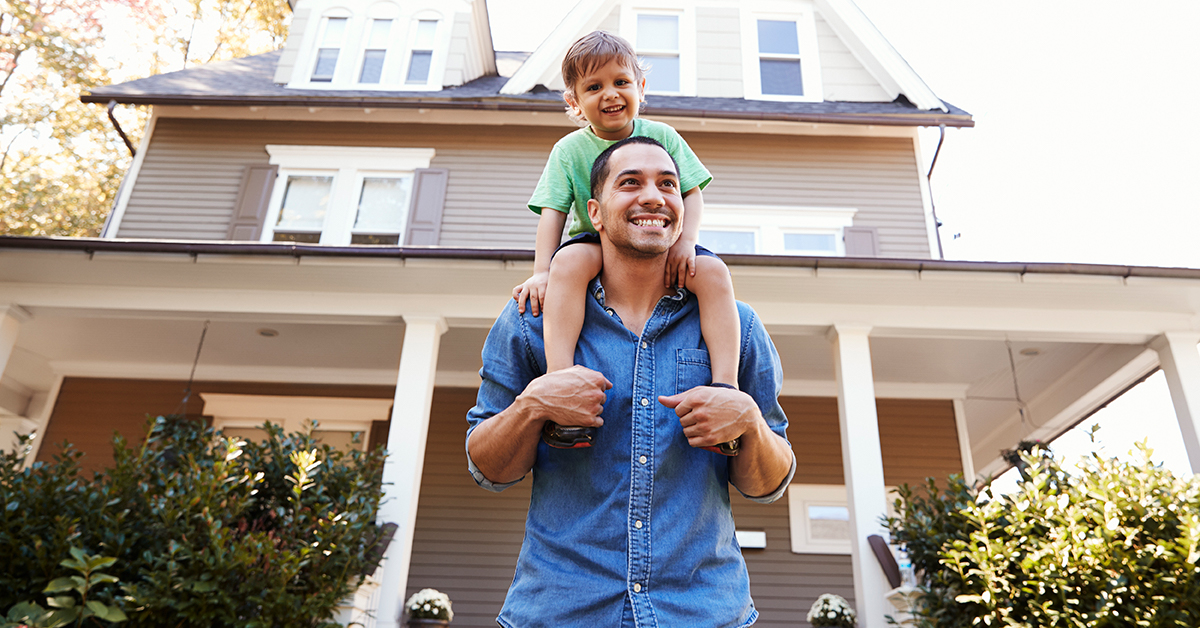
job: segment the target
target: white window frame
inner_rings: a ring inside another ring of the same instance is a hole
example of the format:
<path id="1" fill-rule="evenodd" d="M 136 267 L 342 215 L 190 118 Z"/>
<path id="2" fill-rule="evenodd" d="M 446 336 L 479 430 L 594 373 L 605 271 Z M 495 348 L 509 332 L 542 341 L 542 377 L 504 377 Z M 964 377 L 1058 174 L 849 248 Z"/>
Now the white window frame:
<path id="1" fill-rule="evenodd" d="M 639 15 L 671 15 L 679 17 L 679 64 L 680 68 L 679 91 L 672 92 L 655 89 L 653 74 L 647 76 L 647 94 L 687 96 L 696 96 L 696 40 L 695 11 L 691 3 L 676 2 L 658 3 L 652 7 L 641 5 L 623 5 L 620 24 L 621 36 L 633 44 L 636 52 L 641 53 L 637 46 L 637 19 Z M 657 52 L 652 50 L 648 54 Z"/>
<path id="2" fill-rule="evenodd" d="M 789 521 L 792 553 L 803 554 L 851 555 L 851 540 L 830 540 L 812 539 L 809 534 L 810 527 L 807 515 L 807 506 L 827 506 L 849 508 L 845 485 L 794 484 L 788 487 L 788 499 Z M 887 516 L 895 516 L 894 503 L 889 499 L 886 505 Z M 886 494 L 890 496 L 896 487 L 887 486 Z"/>
<path id="3" fill-rule="evenodd" d="M 746 99 L 791 102 L 823 102 L 822 80 L 813 6 L 811 2 L 783 5 L 778 2 L 757 2 L 742 6 L 741 23 L 743 54 L 743 74 Z M 792 21 L 796 22 L 801 66 L 803 96 L 762 94 L 758 34 L 758 20 Z"/>
<path id="4" fill-rule="evenodd" d="M 333 180 L 326 215 L 320 234 L 320 245 L 350 245 L 354 220 L 360 197 L 363 177 L 395 177 L 412 176 L 417 169 L 428 168 L 436 150 L 428 148 L 356 147 L 284 145 L 267 145 L 266 149 L 270 156 L 270 163 L 279 167 L 261 237 L 262 242 L 272 242 L 284 198 L 288 176 L 332 176 Z M 414 185 L 398 236 L 398 244 L 404 244 L 415 189 Z"/>
<path id="5" fill-rule="evenodd" d="M 450 44 L 451 30 L 449 22 L 445 15 L 431 10 L 425 10 L 413 14 L 410 18 L 398 76 L 398 89 L 408 91 L 440 91 L 443 87 L 443 79 L 445 75 Z M 406 82 L 413 54 L 419 21 L 436 20 L 437 25 L 430 63 L 429 76 L 424 84 Z"/>
<path id="6" fill-rule="evenodd" d="M 360 41 L 352 78 L 355 89 L 397 89 L 397 82 L 395 78 L 400 62 L 397 60 L 401 39 L 397 34 L 403 23 L 398 6 L 390 2 L 381 2 L 372 5 L 362 26 Z M 367 50 L 377 50 L 377 48 L 368 48 L 370 35 L 374 20 L 392 20 L 390 35 L 384 50 L 384 59 L 379 83 L 362 83 L 360 77 Z"/>
<path id="7" fill-rule="evenodd" d="M 844 228 L 852 226 L 857 208 L 833 208 L 790 206 L 759 206 L 706 203 L 700 231 L 750 232 L 755 234 L 755 254 L 783 255 L 845 256 Z M 835 244 L 835 251 L 789 251 L 784 248 L 784 234 L 833 235 Z"/>
<path id="8" fill-rule="evenodd" d="M 266 422 L 281 426 L 287 433 L 308 430 L 316 420 L 315 431 L 345 431 L 362 433 L 361 451 L 368 452 L 372 422 L 390 419 L 389 411 L 393 403 L 392 399 L 316 397 L 207 393 L 200 393 L 205 403 L 204 412 L 213 417 L 214 429 L 238 428 L 259 429 Z"/>
<path id="9" fill-rule="evenodd" d="M 318 21 L 318 25 L 308 57 L 309 61 L 305 68 L 305 82 L 311 85 L 322 86 L 328 86 L 338 83 L 346 71 L 347 42 L 355 41 L 356 33 L 356 21 L 352 13 L 344 9 L 333 9 L 322 14 Z M 314 81 L 313 77 L 325 34 L 330 19 L 346 19 L 346 24 L 341 43 L 338 48 L 338 55 L 333 72 L 329 81 Z"/>

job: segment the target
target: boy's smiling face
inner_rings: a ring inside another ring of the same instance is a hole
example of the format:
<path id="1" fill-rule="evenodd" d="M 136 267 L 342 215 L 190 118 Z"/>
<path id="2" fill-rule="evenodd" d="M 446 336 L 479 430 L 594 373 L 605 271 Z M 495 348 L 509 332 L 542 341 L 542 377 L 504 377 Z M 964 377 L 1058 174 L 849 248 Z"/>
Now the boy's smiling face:
<path id="1" fill-rule="evenodd" d="M 590 70 L 581 77 L 572 90 L 564 93 L 564 98 L 575 113 L 585 118 L 597 136 L 606 140 L 620 140 L 632 135 L 634 120 L 637 116 L 640 103 L 644 101 L 644 78 L 639 82 L 634 71 L 618 60 L 612 60 Z"/>

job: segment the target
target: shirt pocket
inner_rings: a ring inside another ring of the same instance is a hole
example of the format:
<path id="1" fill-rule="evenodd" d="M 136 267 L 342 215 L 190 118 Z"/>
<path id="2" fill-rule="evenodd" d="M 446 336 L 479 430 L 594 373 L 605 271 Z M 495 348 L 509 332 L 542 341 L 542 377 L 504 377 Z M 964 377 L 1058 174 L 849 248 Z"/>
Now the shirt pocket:
<path id="1" fill-rule="evenodd" d="M 677 349 L 676 368 L 677 372 L 676 385 L 676 394 L 686 391 L 698 386 L 705 386 L 711 383 L 711 365 L 708 351 L 704 349 Z"/>

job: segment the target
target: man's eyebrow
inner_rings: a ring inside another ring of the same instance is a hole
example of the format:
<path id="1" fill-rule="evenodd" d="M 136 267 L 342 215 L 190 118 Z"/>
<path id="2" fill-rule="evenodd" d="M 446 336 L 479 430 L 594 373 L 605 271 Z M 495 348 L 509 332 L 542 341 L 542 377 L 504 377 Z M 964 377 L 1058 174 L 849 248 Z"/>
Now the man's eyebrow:
<path id="1" fill-rule="evenodd" d="M 630 168 L 621 171 L 616 174 L 616 178 L 620 178 L 628 175 L 639 176 L 644 174 L 642 170 L 634 168 Z M 678 178 L 678 174 L 673 170 L 666 169 L 659 172 L 659 175 L 665 175 Z"/>

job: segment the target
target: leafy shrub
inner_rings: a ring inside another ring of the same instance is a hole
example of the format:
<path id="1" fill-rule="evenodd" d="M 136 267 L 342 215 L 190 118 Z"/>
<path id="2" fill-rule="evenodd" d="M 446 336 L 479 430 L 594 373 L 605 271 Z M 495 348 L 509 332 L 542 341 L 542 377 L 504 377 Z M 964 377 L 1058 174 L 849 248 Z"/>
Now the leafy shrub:
<path id="1" fill-rule="evenodd" d="M 943 491 L 930 479 L 922 497 L 906 486 L 899 488 L 898 517 L 888 519 L 893 541 L 904 545 L 920 573 L 924 594 L 917 621 L 921 627 L 1014 626 L 1100 628 L 1132 626 L 1193 628 L 1200 623 L 1200 478 L 1179 479 L 1150 459 L 1151 452 L 1142 444 L 1137 462 L 1125 462 L 1092 454 L 1074 476 L 1043 447 L 1034 443 L 1022 456 L 1021 478 L 1014 493 L 996 497 L 988 484 L 976 489 L 954 476 Z"/>
<path id="2" fill-rule="evenodd" d="M 0 610 L 39 598 L 49 581 L 64 574 L 59 564 L 74 546 L 118 560 L 106 571 L 119 579 L 129 596 L 101 595 L 95 601 L 120 607 L 129 618 L 122 626 L 234 627 L 331 626 L 336 606 L 360 584 L 377 559 L 371 553 L 379 533 L 374 521 L 381 495 L 382 451 L 345 453 L 314 443 L 311 434 L 284 434 L 278 427 L 267 425 L 268 438 L 260 444 L 224 438 L 198 421 L 160 417 L 151 421 L 145 442 L 133 446 L 118 436 L 114 441 L 114 468 L 88 481 L 77 471 L 80 453 L 67 447 L 51 464 L 36 463 L 23 469 L 26 450 L 0 458 L 0 554 L 13 563 L 0 573 Z"/>

